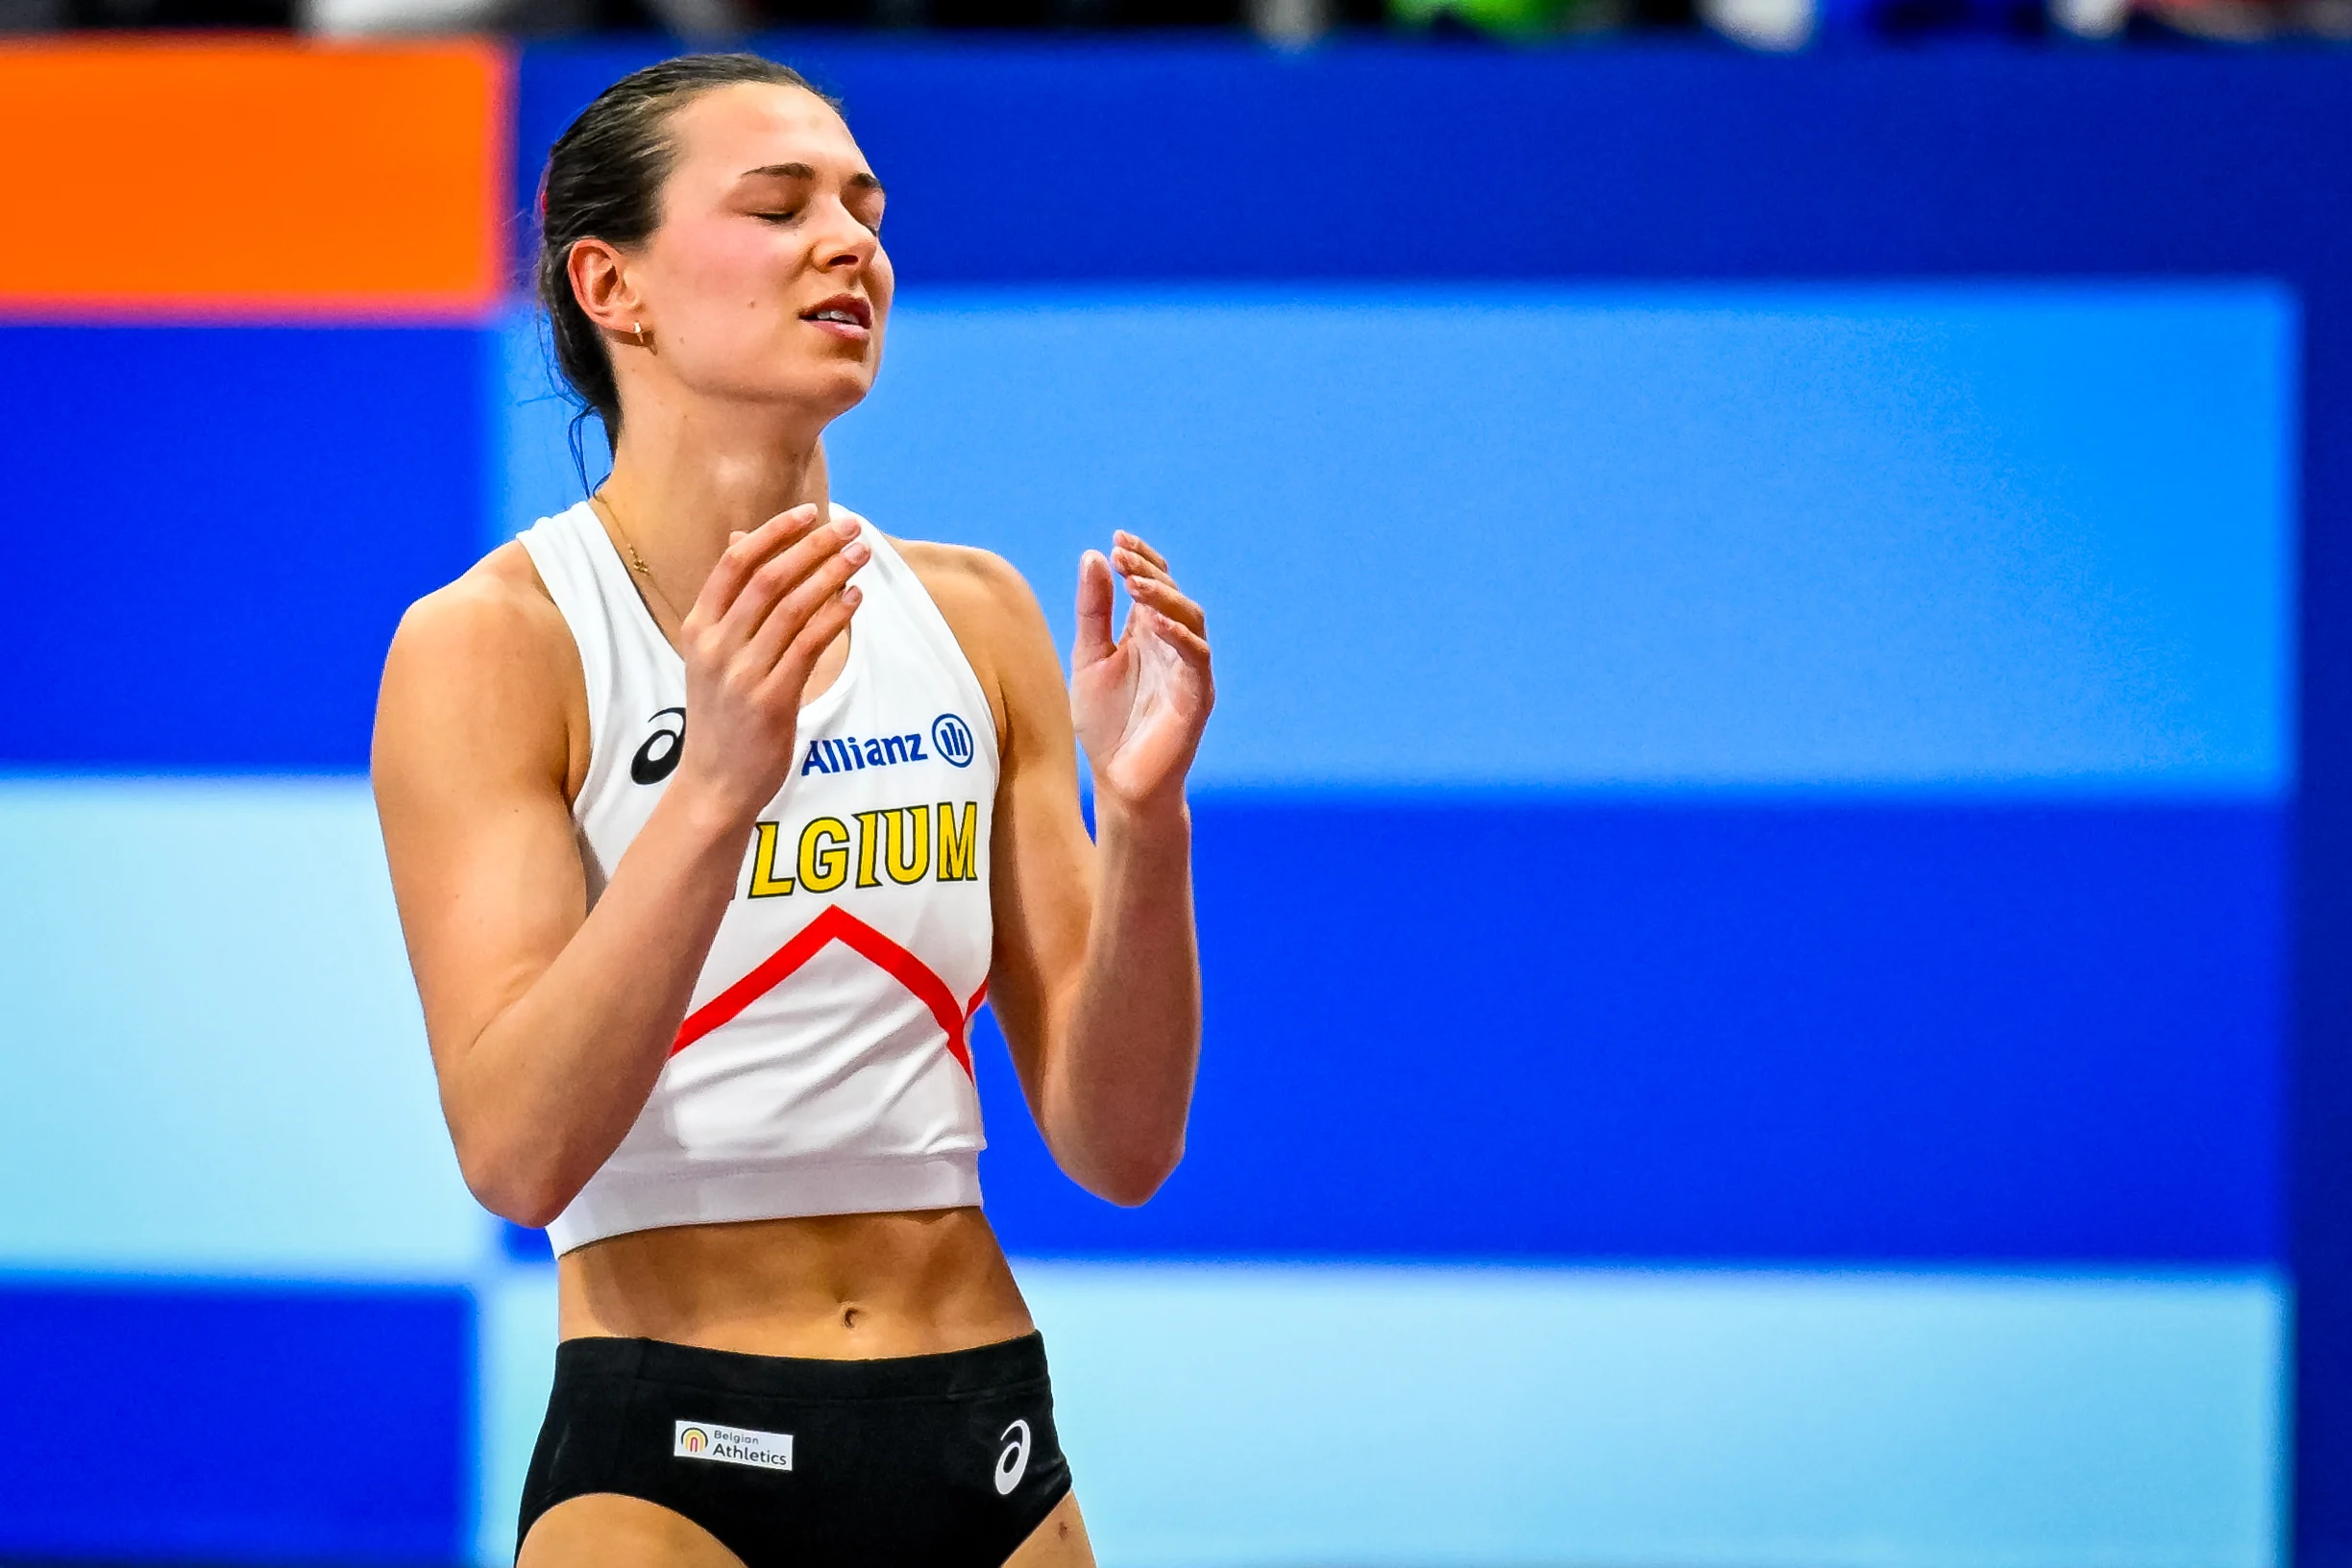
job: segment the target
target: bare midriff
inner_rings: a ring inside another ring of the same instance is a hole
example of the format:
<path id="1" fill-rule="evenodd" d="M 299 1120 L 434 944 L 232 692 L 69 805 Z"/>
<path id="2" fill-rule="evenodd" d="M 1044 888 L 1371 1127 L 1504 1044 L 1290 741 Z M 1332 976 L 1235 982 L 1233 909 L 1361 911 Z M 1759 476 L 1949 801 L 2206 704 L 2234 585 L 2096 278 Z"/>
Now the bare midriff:
<path id="1" fill-rule="evenodd" d="M 711 1349 L 774 1356 L 850 1360 L 914 1356 L 968 1349 L 1027 1335 L 1035 1327 L 992 1228 L 978 1208 L 777 1219 L 649 1230 L 590 1242 L 559 1260 L 559 1333 L 563 1338 L 601 1335 L 650 1338 Z"/>

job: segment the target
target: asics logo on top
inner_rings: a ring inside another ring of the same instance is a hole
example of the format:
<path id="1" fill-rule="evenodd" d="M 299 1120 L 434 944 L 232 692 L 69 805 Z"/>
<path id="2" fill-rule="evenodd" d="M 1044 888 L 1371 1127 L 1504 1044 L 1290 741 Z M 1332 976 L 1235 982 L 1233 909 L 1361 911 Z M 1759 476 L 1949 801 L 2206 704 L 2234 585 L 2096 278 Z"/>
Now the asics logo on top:
<path id="1" fill-rule="evenodd" d="M 997 1458 L 994 1472 L 994 1486 L 999 1495 L 1009 1495 L 1019 1483 L 1024 1474 L 1031 1448 L 1031 1433 L 1027 1421 L 1016 1419 L 999 1437 L 1011 1439 Z"/>
<path id="2" fill-rule="evenodd" d="M 935 718 L 931 726 L 931 736 L 939 753 L 954 767 L 963 768 L 969 765 L 976 753 L 972 734 L 958 715 L 947 713 Z"/>
<path id="3" fill-rule="evenodd" d="M 686 714 L 682 707 L 671 707 L 659 711 L 650 718 L 659 725 L 633 755 L 629 770 L 632 780 L 641 786 L 661 782 L 674 772 L 681 754 Z M 660 724 L 660 721 L 674 717 L 675 727 Z"/>

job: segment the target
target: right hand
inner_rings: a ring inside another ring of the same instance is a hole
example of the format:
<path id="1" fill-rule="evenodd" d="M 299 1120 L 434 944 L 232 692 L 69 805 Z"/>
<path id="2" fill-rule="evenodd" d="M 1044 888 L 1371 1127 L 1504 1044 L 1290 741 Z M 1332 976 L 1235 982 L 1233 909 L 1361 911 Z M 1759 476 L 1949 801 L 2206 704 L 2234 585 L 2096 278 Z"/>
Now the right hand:
<path id="1" fill-rule="evenodd" d="M 847 580 L 870 556 L 853 519 L 819 524 L 819 508 L 813 503 L 787 510 L 748 532 L 736 533 L 707 578 L 681 627 L 689 726 L 676 783 L 705 795 L 730 815 L 748 821 L 773 798 L 791 771 L 803 691 L 818 658 L 849 623 L 861 594 Z"/>

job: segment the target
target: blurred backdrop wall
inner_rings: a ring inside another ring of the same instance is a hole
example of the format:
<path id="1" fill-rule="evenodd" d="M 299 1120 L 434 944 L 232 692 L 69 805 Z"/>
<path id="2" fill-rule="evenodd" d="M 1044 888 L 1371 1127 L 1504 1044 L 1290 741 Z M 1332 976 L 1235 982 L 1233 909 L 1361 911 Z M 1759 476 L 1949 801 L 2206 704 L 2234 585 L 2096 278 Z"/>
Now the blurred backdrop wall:
<path id="1" fill-rule="evenodd" d="M 1065 642 L 1076 554 L 1124 525 L 1163 544 L 1216 625 L 1222 699 L 1194 790 L 1210 1041 L 1189 1156 L 1151 1207 L 1116 1212 L 1062 1182 L 1026 1121 L 1000 1045 L 981 1052 L 990 1204 L 1050 1337 L 1079 1485 L 1107 1564 L 2271 1565 L 2352 1559 L 2352 1262 L 2343 1248 L 2346 636 L 2352 286 L 2343 56 L 1727 55 L 775 38 L 768 46 L 838 92 L 892 196 L 901 296 L 879 390 L 830 439 L 839 498 L 894 532 L 987 545 L 1024 569 Z M 0 48 L 0 123 L 32 193 L 0 211 L 0 415 L 14 480 L 0 789 L 0 983 L 13 1085 L 0 1100 L 0 1323 L 18 1368 L 0 1403 L 0 1557 L 416 1564 L 502 1560 L 551 1351 L 546 1244 L 476 1210 L 447 1151 L 363 779 L 375 672 L 402 606 L 581 488 L 537 329 L 510 282 L 543 148 L 595 90 L 658 48 L 173 44 Z"/>

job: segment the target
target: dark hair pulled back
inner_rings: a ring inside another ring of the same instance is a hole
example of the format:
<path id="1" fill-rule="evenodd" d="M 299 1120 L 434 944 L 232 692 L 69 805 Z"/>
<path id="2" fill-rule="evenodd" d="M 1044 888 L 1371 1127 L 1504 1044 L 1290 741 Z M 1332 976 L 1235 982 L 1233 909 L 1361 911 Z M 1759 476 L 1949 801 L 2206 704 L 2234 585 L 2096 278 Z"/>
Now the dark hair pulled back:
<path id="1" fill-rule="evenodd" d="M 817 89 L 798 72 L 754 54 L 731 53 L 685 55 L 635 71 L 608 86 L 572 122 L 551 147 L 540 183 L 535 290 L 549 320 L 557 368 L 577 398 L 601 418 L 609 442 L 618 442 L 622 417 L 608 344 L 575 298 L 568 271 L 569 253 L 578 240 L 594 237 L 624 248 L 644 242 L 659 225 L 661 189 L 677 158 L 668 122 L 690 100 L 713 88 L 747 83 Z"/>

